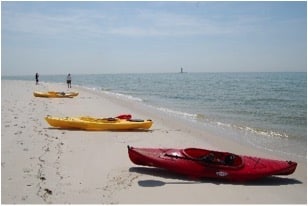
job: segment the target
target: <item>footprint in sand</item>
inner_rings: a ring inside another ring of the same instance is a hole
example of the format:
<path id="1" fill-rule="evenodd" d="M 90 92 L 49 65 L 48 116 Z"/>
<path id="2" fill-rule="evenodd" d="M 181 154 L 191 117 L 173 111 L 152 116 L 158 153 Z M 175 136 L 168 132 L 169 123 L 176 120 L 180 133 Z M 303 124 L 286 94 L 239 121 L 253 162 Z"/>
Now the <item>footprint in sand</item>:
<path id="1" fill-rule="evenodd" d="M 132 186 L 135 179 L 136 180 L 139 176 L 140 175 L 131 173 L 126 170 L 121 170 L 123 171 L 116 172 L 112 172 L 107 176 L 108 180 L 108 181 L 107 185 L 101 188 L 95 188 L 98 190 L 103 190 L 104 192 L 103 197 L 107 199 L 107 201 L 111 201 L 113 199 L 114 191 L 125 190 Z M 116 203 L 114 202 L 109 202 L 112 203 Z"/>
<path id="2" fill-rule="evenodd" d="M 32 170 L 28 168 L 25 168 L 23 169 L 24 173 L 30 173 Z"/>
<path id="3" fill-rule="evenodd" d="M 26 179 L 29 175 L 30 177 L 33 170 L 28 168 L 24 168 L 23 171 L 24 175 L 23 178 Z"/>
<path id="4" fill-rule="evenodd" d="M 16 135 L 22 134 L 22 131 L 18 131 L 13 134 Z"/>

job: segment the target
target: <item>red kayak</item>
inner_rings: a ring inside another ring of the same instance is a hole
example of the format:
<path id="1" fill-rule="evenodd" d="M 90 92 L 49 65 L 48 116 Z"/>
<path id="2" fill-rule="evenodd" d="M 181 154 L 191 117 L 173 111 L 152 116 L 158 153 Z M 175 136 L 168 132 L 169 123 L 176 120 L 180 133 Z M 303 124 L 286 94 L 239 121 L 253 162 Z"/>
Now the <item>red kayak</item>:
<path id="1" fill-rule="evenodd" d="M 161 168 L 177 173 L 189 176 L 195 178 L 215 178 L 236 181 L 243 181 L 259 179 L 265 177 L 275 175 L 289 175 L 293 173 L 297 166 L 297 162 L 276 160 L 255 157 L 238 155 L 226 152 L 213 151 L 209 150 L 195 148 L 177 149 L 147 148 L 136 148 L 128 146 L 128 152 L 130 160 L 135 164 L 140 165 Z"/>

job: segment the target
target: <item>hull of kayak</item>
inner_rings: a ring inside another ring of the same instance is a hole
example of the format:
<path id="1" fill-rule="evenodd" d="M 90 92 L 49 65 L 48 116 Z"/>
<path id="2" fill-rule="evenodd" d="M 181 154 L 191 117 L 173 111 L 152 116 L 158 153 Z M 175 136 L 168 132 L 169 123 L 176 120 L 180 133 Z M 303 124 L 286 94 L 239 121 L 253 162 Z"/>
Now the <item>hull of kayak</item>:
<path id="1" fill-rule="evenodd" d="M 110 118 L 101 119 L 90 117 L 70 117 L 62 118 L 47 116 L 45 119 L 51 126 L 64 129 L 84 130 L 93 131 L 116 130 L 144 130 L 149 129 L 152 125 L 153 122 L 150 120 L 131 120 L 133 119 L 126 120 L 128 119 Z"/>
<path id="2" fill-rule="evenodd" d="M 34 93 L 33 91 L 33 95 L 36 97 L 53 98 L 72 98 L 78 95 L 80 93 L 76 92 L 57 92 L 53 91 L 45 92 L 39 92 L 35 91 Z"/>
<path id="3" fill-rule="evenodd" d="M 221 152 L 195 148 L 179 149 L 140 148 L 127 147 L 130 160 L 137 165 L 150 166 L 164 169 L 191 177 L 196 178 L 211 178 L 235 181 L 245 181 L 258 179 L 269 176 L 276 175 L 287 175 L 291 174 L 296 170 L 297 162 L 275 160 L 256 157 L 245 156 L 241 156 L 226 152 Z"/>

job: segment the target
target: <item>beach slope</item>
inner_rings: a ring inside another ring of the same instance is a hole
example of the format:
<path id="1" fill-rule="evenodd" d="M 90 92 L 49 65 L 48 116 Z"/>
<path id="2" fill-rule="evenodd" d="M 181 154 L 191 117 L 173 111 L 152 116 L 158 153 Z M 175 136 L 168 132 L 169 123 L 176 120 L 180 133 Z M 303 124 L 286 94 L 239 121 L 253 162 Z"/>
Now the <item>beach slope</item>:
<path id="1" fill-rule="evenodd" d="M 1 204 L 43 204 L 47 203 L 60 204 L 132 204 L 223 204 L 227 203 L 234 204 L 307 204 L 307 179 L 306 160 L 293 160 L 298 162 L 298 167 L 294 174 L 284 177 L 273 177 L 249 183 L 237 183 L 223 182 L 206 179 L 197 180 L 177 175 L 158 169 L 135 166 L 129 159 L 127 152 L 127 145 L 138 147 L 171 147 L 175 148 L 196 147 L 205 148 L 271 158 L 284 158 L 253 149 L 211 134 L 193 127 L 181 120 L 176 119 L 149 107 L 140 102 L 134 101 L 98 91 L 74 86 L 68 90 L 64 84 L 47 83 L 43 82 L 38 85 L 29 81 L 2 80 L 1 87 Z M 61 130 L 50 127 L 44 119 L 45 115 L 50 115 L 62 117 L 71 116 L 83 116 L 112 117 L 121 114 L 132 114 L 133 118 L 144 119 L 152 119 L 154 123 L 150 131 L 94 132 Z M 79 91 L 79 97 L 60 99 L 38 98 L 33 96 L 34 91 L 51 91 Z"/>

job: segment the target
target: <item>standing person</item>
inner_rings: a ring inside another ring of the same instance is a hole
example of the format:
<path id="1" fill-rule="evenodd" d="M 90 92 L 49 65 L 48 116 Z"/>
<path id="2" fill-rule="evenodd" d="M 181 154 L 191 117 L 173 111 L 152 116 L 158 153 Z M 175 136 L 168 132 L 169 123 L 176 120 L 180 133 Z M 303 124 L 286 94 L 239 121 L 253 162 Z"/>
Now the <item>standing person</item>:
<path id="1" fill-rule="evenodd" d="M 35 75 L 36 83 L 37 86 L 39 82 L 39 74 L 37 72 Z"/>
<path id="2" fill-rule="evenodd" d="M 68 88 L 71 88 L 71 77 L 70 72 L 67 76 L 67 82 Z"/>

